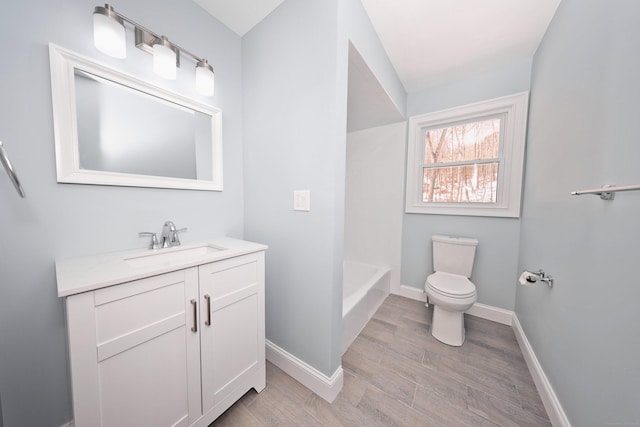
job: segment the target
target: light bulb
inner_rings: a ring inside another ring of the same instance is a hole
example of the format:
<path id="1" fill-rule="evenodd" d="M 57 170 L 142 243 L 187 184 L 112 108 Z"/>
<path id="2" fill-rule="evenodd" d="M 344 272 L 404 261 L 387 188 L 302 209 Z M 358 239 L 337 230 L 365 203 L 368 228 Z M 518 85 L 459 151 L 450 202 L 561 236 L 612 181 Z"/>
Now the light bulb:
<path id="1" fill-rule="evenodd" d="M 170 44 L 166 37 L 162 36 L 159 42 L 153 45 L 153 69 L 155 73 L 164 78 L 173 80 L 176 79 L 177 70 L 176 63 L 176 52 L 172 49 Z"/>
<path id="2" fill-rule="evenodd" d="M 214 74 L 212 66 L 205 60 L 201 60 L 203 61 L 199 61 L 196 67 L 196 88 L 197 92 L 203 95 L 208 96 L 214 96 Z"/>
<path id="3" fill-rule="evenodd" d="M 122 59 L 126 57 L 126 34 L 124 24 L 121 18 L 114 14 L 113 9 L 108 4 L 103 7 L 95 7 L 93 16 L 94 42 L 95 47 L 101 52 L 113 57 Z"/>

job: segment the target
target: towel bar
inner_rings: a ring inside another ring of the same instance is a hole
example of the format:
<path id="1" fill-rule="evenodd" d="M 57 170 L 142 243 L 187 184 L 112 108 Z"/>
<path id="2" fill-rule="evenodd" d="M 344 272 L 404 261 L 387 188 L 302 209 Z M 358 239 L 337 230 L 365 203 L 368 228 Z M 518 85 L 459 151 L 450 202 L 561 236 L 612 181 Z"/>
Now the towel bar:
<path id="1" fill-rule="evenodd" d="M 3 146 L 2 141 L 0 141 L 0 163 L 2 163 L 6 171 L 16 190 L 23 199 L 25 196 L 24 190 L 23 190 L 19 180 L 9 160 L 5 150 Z"/>
<path id="2" fill-rule="evenodd" d="M 601 199 L 606 200 L 613 200 L 615 196 L 615 192 L 629 191 L 640 190 L 640 185 L 615 186 L 609 185 L 603 185 L 601 188 L 595 189 L 575 191 L 571 192 L 571 195 L 577 195 L 590 194 L 599 195 Z"/>

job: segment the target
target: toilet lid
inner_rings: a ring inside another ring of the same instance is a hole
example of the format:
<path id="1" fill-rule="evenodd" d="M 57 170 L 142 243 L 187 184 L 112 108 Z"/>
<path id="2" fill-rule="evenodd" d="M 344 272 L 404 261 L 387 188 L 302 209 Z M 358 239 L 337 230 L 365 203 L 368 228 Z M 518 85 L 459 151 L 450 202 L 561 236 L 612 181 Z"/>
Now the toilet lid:
<path id="1" fill-rule="evenodd" d="M 463 297 L 475 293 L 476 289 L 474 284 L 470 280 L 463 276 L 440 272 L 436 272 L 428 277 L 427 281 L 431 288 L 438 292 L 456 297 Z"/>

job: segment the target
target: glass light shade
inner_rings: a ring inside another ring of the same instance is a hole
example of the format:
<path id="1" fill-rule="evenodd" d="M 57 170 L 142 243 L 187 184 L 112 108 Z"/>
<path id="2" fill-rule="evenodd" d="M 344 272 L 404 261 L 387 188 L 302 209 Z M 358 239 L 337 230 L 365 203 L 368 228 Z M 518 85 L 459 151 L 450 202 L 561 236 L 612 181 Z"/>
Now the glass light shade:
<path id="1" fill-rule="evenodd" d="M 197 92 L 203 95 L 208 96 L 214 96 L 214 73 L 212 67 L 205 61 L 198 62 L 196 69 L 196 88 Z"/>
<path id="2" fill-rule="evenodd" d="M 113 57 L 122 59 L 126 57 L 126 35 L 124 26 L 121 21 L 116 17 L 107 15 L 108 10 L 101 8 L 97 8 L 93 15 L 94 43 L 95 47 L 103 53 Z"/>
<path id="3" fill-rule="evenodd" d="M 159 43 L 153 45 L 153 69 L 155 73 L 164 78 L 173 80 L 176 79 L 177 70 L 176 63 L 176 53 L 169 47 L 169 43 L 164 36 Z"/>

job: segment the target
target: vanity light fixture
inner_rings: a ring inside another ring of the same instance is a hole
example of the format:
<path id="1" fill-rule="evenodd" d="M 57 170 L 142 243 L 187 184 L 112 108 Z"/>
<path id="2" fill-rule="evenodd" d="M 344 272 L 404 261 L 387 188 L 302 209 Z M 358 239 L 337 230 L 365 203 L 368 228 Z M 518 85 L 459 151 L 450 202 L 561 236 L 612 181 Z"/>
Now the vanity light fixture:
<path id="1" fill-rule="evenodd" d="M 94 42 L 97 49 L 102 52 L 113 57 L 122 59 L 126 57 L 126 40 L 124 22 L 120 17 L 116 15 L 111 6 L 105 4 L 105 7 L 96 6 L 93 17 Z"/>
<path id="2" fill-rule="evenodd" d="M 128 18 L 114 11 L 112 6 L 105 4 L 105 6 L 96 6 L 93 13 L 94 33 L 94 44 L 98 50 L 110 56 L 121 59 L 126 57 L 126 34 L 124 22 L 131 24 L 135 30 L 135 43 L 138 48 L 153 55 L 153 71 L 163 78 L 176 79 L 176 68 L 180 66 L 180 53 L 189 56 L 196 62 L 196 90 L 201 94 L 207 96 L 214 96 L 214 74 L 213 67 L 203 58 L 197 56 L 185 49 L 169 41 L 167 37 L 159 35 Z"/>
<path id="3" fill-rule="evenodd" d="M 202 59 L 204 60 L 198 62 L 196 68 L 196 88 L 198 92 L 206 96 L 214 96 L 214 76 L 213 67 L 208 63 L 206 59 Z"/>
<path id="4" fill-rule="evenodd" d="M 164 78 L 172 80 L 176 80 L 176 71 L 177 67 L 176 63 L 177 59 L 177 52 L 172 48 L 171 44 L 165 36 L 162 36 L 159 42 L 155 43 L 153 46 L 153 69 L 155 73 Z"/>

